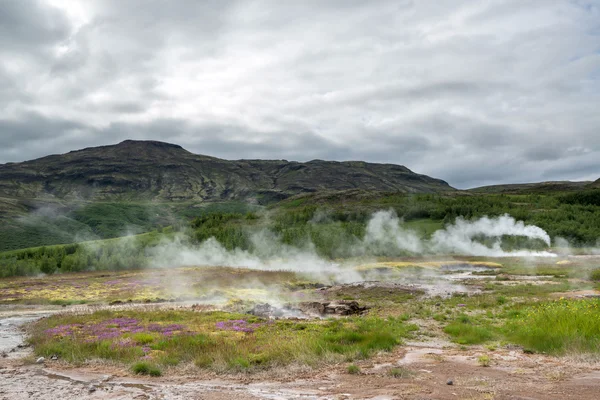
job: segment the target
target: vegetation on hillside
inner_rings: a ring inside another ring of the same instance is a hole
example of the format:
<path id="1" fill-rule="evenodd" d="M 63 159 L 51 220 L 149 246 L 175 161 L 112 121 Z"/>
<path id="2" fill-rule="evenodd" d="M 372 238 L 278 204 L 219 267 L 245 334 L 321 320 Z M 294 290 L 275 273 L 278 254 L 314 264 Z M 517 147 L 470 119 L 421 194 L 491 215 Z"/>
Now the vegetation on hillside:
<path id="1" fill-rule="evenodd" d="M 176 233 L 192 246 L 213 237 L 227 249 L 256 250 L 256 245 L 252 240 L 253 232 L 268 231 L 281 243 L 303 248 L 311 245 L 322 258 L 340 258 L 354 255 L 352 245 L 364 237 L 366 224 L 374 211 L 393 209 L 404 221 L 404 225 L 426 237 L 459 217 L 474 219 L 484 216 L 494 217 L 508 213 L 516 219 L 538 226 L 547 231 L 552 238 L 564 238 L 573 246 L 596 246 L 600 233 L 600 190 L 566 194 L 544 195 L 444 195 L 424 194 L 416 195 L 371 193 L 359 191 L 340 193 L 307 195 L 287 200 L 263 210 L 239 203 L 225 203 L 202 207 L 182 206 L 180 208 L 154 205 L 146 208 L 138 204 L 110 203 L 92 204 L 71 212 L 69 221 L 74 221 L 100 237 L 114 236 L 125 227 L 136 226 L 143 230 L 153 230 L 149 233 L 120 240 L 97 241 L 59 246 L 45 246 L 0 253 L 0 276 L 27 275 L 42 273 L 136 268 L 146 265 L 152 253 L 147 250 Z M 375 254 L 383 256 L 406 255 L 394 249 L 377 249 Z M 505 238 L 504 244 L 508 248 L 524 244 L 514 238 Z M 61 232 L 60 218 L 52 228 Z"/>
<path id="2" fill-rule="evenodd" d="M 27 248 L 113 238 L 159 230 L 168 226 L 178 229 L 188 224 L 190 219 L 199 216 L 218 213 L 244 213 L 257 208 L 249 204 L 237 202 L 215 203 L 198 205 L 193 203 L 149 203 L 107 202 L 96 202 L 72 206 L 72 209 L 50 209 L 44 214 L 35 212 L 21 218 L 3 221 L 0 225 L 0 252 Z"/>

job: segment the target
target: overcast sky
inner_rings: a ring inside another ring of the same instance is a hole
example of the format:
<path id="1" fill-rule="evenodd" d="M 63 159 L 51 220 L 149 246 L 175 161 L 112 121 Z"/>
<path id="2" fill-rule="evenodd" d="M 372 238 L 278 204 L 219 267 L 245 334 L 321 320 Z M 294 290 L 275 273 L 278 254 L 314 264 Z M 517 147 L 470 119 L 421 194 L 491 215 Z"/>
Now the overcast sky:
<path id="1" fill-rule="evenodd" d="M 89 146 L 117 143 L 126 139 L 152 139 L 176 143 L 193 152 L 231 159 L 243 158 L 360 160 L 402 164 L 417 172 L 440 178 L 459 188 L 499 183 L 556 180 L 594 180 L 600 178 L 600 0 L 366 0 L 231 1 L 223 0 L 0 0 L 0 162 L 21 161 Z"/>

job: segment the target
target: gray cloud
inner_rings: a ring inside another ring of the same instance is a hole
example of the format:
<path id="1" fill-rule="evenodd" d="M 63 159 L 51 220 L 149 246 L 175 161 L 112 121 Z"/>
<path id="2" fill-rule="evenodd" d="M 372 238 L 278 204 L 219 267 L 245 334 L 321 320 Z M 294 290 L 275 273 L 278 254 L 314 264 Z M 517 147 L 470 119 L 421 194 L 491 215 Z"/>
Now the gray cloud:
<path id="1" fill-rule="evenodd" d="M 273 0 L 235 1 L 95 0 L 83 3 L 69 0 L 0 1 L 0 162 L 18 161 L 88 146 L 113 143 L 129 138 L 163 140 L 177 143 L 191 151 L 225 158 L 352 159 L 403 164 L 416 171 L 441 178 L 460 188 L 487 184 L 561 179 L 589 179 L 600 174 L 600 25 L 600 6 L 597 1 L 493 0 L 488 2 L 407 0 L 281 2 Z"/>
<path id="2" fill-rule="evenodd" d="M 22 54 L 23 47 L 26 47 L 28 52 L 39 49 L 65 39 L 69 35 L 70 27 L 68 18 L 58 10 L 45 4 L 41 1 L 31 0 L 21 0 L 19 1 L 6 1 L 0 2 L 0 45 L 4 51 L 13 51 Z"/>

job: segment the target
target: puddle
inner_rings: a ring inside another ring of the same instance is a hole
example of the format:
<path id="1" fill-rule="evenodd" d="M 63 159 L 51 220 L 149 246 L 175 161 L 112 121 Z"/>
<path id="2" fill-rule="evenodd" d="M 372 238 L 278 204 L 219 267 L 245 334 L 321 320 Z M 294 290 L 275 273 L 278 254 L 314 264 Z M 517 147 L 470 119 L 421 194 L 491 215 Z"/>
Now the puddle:
<path id="1" fill-rule="evenodd" d="M 29 350 L 23 346 L 25 339 L 25 335 L 21 328 L 26 324 L 35 321 L 52 313 L 44 313 L 10 314 L 4 316 L 0 316 L 0 354 L 4 355 L 5 353 L 8 358 L 15 358 L 22 357 L 28 354 Z"/>
<path id="2" fill-rule="evenodd" d="M 402 359 L 398 361 L 398 365 L 407 365 L 417 363 L 431 363 L 435 361 L 435 356 L 441 357 L 444 353 L 443 349 L 434 348 L 414 348 L 408 350 Z"/>
<path id="3" fill-rule="evenodd" d="M 85 384 L 93 382 L 105 382 L 110 379 L 111 375 L 92 373 L 88 373 L 73 371 L 63 371 L 59 372 L 45 369 L 40 372 L 40 374 L 47 377 L 51 379 L 59 380 L 63 380 L 73 382 L 81 383 Z"/>
<path id="4" fill-rule="evenodd" d="M 138 383 L 120 383 L 119 386 L 138 389 L 145 391 L 150 391 L 152 388 L 149 386 L 144 384 Z"/>
<path id="5" fill-rule="evenodd" d="M 466 263 L 461 263 L 457 264 L 444 264 L 440 266 L 440 270 L 444 272 L 448 271 L 449 272 L 497 272 L 501 270 L 498 268 L 493 268 Z"/>

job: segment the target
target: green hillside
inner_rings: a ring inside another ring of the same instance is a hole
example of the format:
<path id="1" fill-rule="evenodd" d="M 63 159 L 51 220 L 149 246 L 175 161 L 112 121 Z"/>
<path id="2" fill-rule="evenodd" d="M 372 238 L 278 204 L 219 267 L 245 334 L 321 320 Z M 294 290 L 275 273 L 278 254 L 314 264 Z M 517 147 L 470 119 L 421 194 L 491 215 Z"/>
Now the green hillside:
<path id="1" fill-rule="evenodd" d="M 0 271 L 3 276 L 86 270 L 128 269 L 147 265 L 153 254 L 146 249 L 156 246 L 163 238 L 176 234 L 191 246 L 214 237 L 226 248 L 253 250 L 255 245 L 251 239 L 253 232 L 269 232 L 282 243 L 304 248 L 311 242 L 317 254 L 325 258 L 345 258 L 353 255 L 351 244 L 364 237 L 367 223 L 373 212 L 380 210 L 392 210 L 404 220 L 405 227 L 415 231 L 425 238 L 460 216 L 470 220 L 485 216 L 495 217 L 507 213 L 515 218 L 538 226 L 547 231 L 552 238 L 561 237 L 566 239 L 574 246 L 595 247 L 600 234 L 600 190 L 541 195 L 471 194 L 405 194 L 352 190 L 348 191 L 298 195 L 267 208 L 253 207 L 237 203 L 214 204 L 206 207 L 176 207 L 172 205 L 129 205 L 116 203 L 92 204 L 71 213 L 70 223 L 78 224 L 99 235 L 118 232 L 126 220 L 142 229 L 154 230 L 150 233 L 119 239 L 53 246 L 40 247 L 0 253 Z M 517 238 L 504 238 L 503 245 L 506 249 L 523 245 L 531 246 L 544 245 L 521 241 Z M 407 255 L 392 248 L 377 249 L 377 254 L 384 256 Z M 58 230 L 64 219 L 58 218 L 54 227 L 50 222 L 48 229 Z M 177 215 L 176 224 L 165 225 L 173 215 Z"/>

